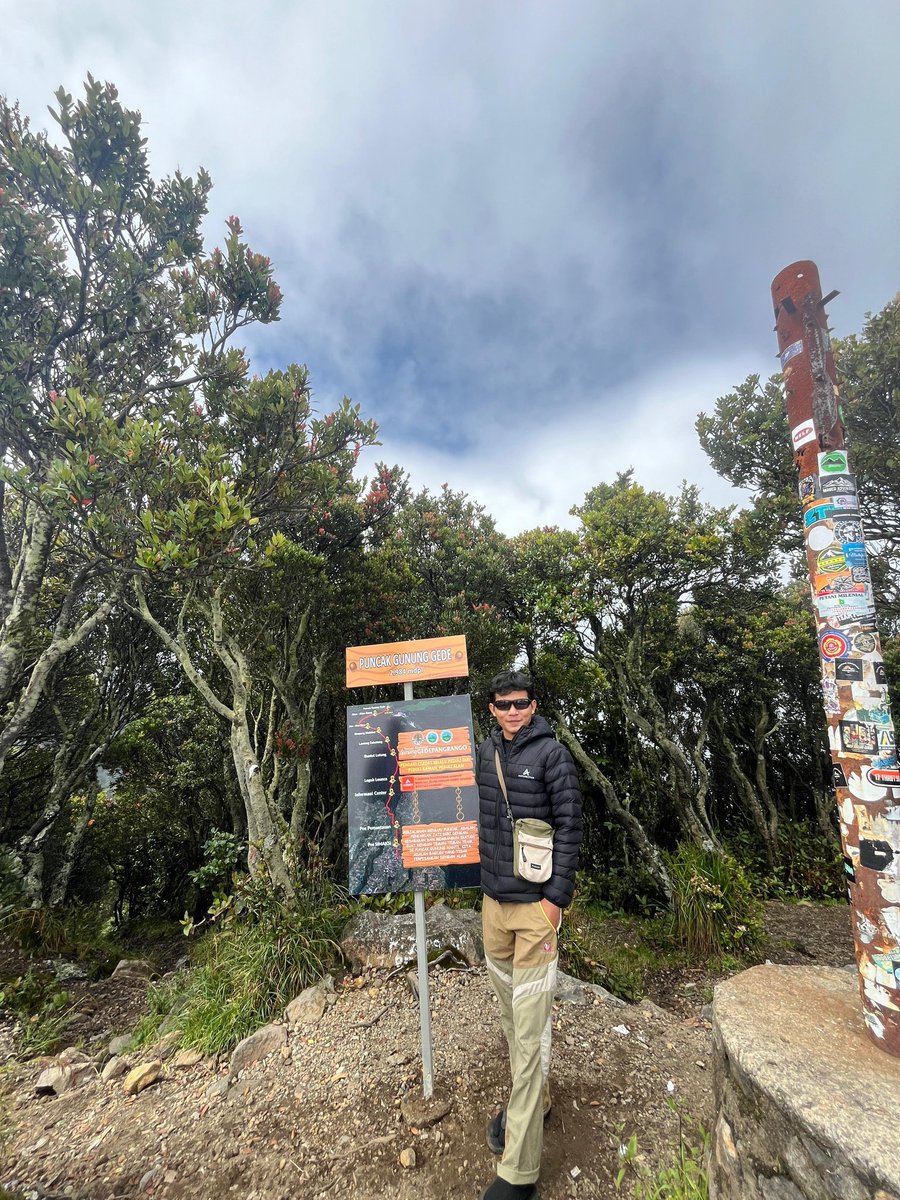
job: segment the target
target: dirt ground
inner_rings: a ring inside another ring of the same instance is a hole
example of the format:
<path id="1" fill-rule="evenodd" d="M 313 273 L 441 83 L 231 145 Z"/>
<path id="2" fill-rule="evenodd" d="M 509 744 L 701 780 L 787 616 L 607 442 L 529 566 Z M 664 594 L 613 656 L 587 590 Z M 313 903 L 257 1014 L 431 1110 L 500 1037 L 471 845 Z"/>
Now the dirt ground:
<path id="1" fill-rule="evenodd" d="M 96 1074 L 81 1088 L 58 1097 L 37 1097 L 33 1089 L 42 1061 L 20 1062 L 9 1056 L 11 1022 L 0 1023 L 0 1051 L 8 1048 L 3 1083 L 5 1117 L 0 1117 L 0 1184 L 27 1197 L 126 1200 L 146 1196 L 199 1200 L 238 1196 L 251 1200 L 313 1200 L 330 1194 L 360 1200 L 386 1196 L 403 1200 L 474 1199 L 492 1177 L 496 1161 L 485 1146 L 484 1122 L 505 1103 L 509 1071 L 495 1004 L 484 972 L 434 967 L 431 985 L 436 1094 L 448 1101 L 449 1113 L 430 1127 L 409 1122 L 400 1110 L 421 1093 L 418 1010 L 403 973 L 375 972 L 338 982 L 335 1002 L 315 1026 L 290 1027 L 286 1044 L 228 1083 L 228 1063 L 206 1060 L 180 1070 L 167 1058 L 160 1081 L 134 1097 L 125 1097 L 120 1081 L 105 1083 Z M 678 1138 L 679 1117 L 667 1103 L 673 1095 L 684 1120 L 708 1125 L 712 1106 L 709 1025 L 702 1015 L 716 978 L 699 968 L 660 972 L 643 1003 L 618 1008 L 597 1000 L 584 1008 L 558 1001 L 554 1008 L 553 1110 L 547 1122 L 540 1192 L 543 1200 L 583 1197 L 613 1200 L 619 1145 L 636 1131 L 642 1161 L 651 1169 L 667 1160 Z M 853 959 L 848 910 L 843 906 L 768 904 L 766 958 L 773 962 L 844 965 Z M 78 1037 L 113 1036 L 130 1028 L 143 1009 L 144 984 L 112 979 L 78 985 Z M 415 1166 L 401 1166 L 400 1152 L 414 1150 Z M 147 1051 L 129 1056 L 129 1063 L 155 1057 Z"/>

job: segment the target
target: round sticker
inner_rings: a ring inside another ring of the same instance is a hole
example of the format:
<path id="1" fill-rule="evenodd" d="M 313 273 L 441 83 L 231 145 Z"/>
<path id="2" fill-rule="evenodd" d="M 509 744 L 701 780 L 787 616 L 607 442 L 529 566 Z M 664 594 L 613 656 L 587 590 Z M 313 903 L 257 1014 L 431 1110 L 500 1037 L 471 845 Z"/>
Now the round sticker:
<path id="1" fill-rule="evenodd" d="M 862 653 L 873 652 L 876 648 L 876 639 L 874 634 L 868 633 L 862 633 L 855 636 L 853 640 L 854 648 Z"/>
<path id="2" fill-rule="evenodd" d="M 841 657 L 849 651 L 849 645 L 847 639 L 840 634 L 836 633 L 828 633 L 821 638 L 821 649 L 823 656 L 829 659 L 835 659 Z"/>
<path id="3" fill-rule="evenodd" d="M 821 551 L 831 546 L 835 540 L 832 528 L 828 523 L 821 523 L 811 526 L 807 531 L 807 541 L 810 548 L 814 551 Z"/>

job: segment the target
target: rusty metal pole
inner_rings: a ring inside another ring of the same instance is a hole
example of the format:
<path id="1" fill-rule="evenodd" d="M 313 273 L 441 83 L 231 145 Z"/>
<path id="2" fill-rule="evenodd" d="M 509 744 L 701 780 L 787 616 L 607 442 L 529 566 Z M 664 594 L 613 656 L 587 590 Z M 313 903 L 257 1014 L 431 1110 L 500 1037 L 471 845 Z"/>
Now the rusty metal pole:
<path id="1" fill-rule="evenodd" d="M 900 1057 L 900 777 L 885 668 L 875 621 L 875 609 L 856 484 L 847 453 L 824 305 L 838 293 L 822 298 L 816 264 L 805 260 L 786 267 L 772 282 L 777 339 L 785 386 L 788 421 L 799 483 L 810 584 L 816 621 L 823 694 L 850 903 L 863 1013 L 870 1037 L 881 1048 Z"/>

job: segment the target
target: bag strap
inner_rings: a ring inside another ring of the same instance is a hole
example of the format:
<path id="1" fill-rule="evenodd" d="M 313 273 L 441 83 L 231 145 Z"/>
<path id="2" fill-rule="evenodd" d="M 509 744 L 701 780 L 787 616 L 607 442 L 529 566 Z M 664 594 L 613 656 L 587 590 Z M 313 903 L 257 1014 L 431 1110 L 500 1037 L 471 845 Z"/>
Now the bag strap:
<path id="1" fill-rule="evenodd" d="M 512 826 L 514 821 L 508 795 L 506 783 L 502 768 L 499 749 L 495 749 L 495 764 L 499 782 L 505 800 L 509 821 Z"/>

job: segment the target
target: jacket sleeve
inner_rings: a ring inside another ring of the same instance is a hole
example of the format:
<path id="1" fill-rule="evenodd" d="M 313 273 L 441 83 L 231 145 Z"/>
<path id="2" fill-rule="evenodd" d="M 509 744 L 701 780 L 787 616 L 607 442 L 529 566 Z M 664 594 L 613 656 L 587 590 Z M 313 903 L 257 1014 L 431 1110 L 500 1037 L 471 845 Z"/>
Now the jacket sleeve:
<path id="1" fill-rule="evenodd" d="M 556 742 L 547 760 L 544 780 L 552 814 L 551 822 L 554 826 L 553 871 L 551 877 L 543 886 L 543 897 L 560 908 L 568 907 L 573 897 L 583 831 L 582 802 L 577 771 L 573 760 L 567 748 Z"/>

